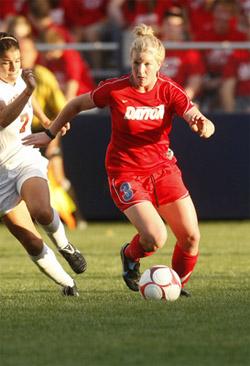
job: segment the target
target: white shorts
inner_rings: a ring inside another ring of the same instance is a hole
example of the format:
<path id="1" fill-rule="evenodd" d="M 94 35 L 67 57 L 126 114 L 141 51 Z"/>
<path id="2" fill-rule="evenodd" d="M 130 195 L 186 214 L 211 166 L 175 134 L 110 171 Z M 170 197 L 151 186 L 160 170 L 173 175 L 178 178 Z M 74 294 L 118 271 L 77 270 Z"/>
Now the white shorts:
<path id="1" fill-rule="evenodd" d="M 17 166 L 13 168 L 7 168 L 6 164 L 0 167 L 0 217 L 4 216 L 7 213 L 13 209 L 21 200 L 20 194 L 22 185 L 26 180 L 32 177 L 39 177 L 43 178 L 47 180 L 47 170 L 48 160 L 41 155 L 39 151 L 34 151 L 34 154 L 24 157 L 21 163 Z"/>

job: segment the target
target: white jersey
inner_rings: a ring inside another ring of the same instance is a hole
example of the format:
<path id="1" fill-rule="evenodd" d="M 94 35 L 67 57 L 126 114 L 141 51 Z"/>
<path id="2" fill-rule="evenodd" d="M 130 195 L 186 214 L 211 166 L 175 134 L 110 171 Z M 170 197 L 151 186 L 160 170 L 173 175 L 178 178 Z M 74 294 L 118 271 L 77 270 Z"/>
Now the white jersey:
<path id="1" fill-rule="evenodd" d="M 22 162 L 23 158 L 28 155 L 31 157 L 34 153 L 37 154 L 37 150 L 32 147 L 28 146 L 24 146 L 21 141 L 23 137 L 31 133 L 31 126 L 33 115 L 32 102 L 31 104 L 31 97 L 20 114 L 14 121 L 4 128 L 0 126 L 0 166 L 6 165 L 7 167 L 11 169 L 15 167 Z M 7 105 L 14 101 L 23 91 L 27 87 L 24 81 L 20 75 L 17 79 L 15 85 L 9 84 L 1 80 L 0 81 L 0 100 L 4 101 L 6 105 Z"/>

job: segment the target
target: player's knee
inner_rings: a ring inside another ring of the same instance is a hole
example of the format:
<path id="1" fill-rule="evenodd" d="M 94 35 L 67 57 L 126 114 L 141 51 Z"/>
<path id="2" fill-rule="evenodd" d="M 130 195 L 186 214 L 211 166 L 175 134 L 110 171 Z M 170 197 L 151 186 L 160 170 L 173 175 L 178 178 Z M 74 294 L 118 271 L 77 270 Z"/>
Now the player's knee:
<path id="1" fill-rule="evenodd" d="M 200 237 L 200 233 L 198 229 L 188 234 L 184 237 L 182 242 L 181 245 L 185 251 L 191 253 L 189 254 L 193 254 L 197 252 L 199 247 Z"/>
<path id="2" fill-rule="evenodd" d="M 40 224 L 45 225 L 49 224 L 53 219 L 53 212 L 50 207 L 36 206 L 37 207 L 33 207 L 33 208 L 30 213 L 31 213 L 32 217 Z"/>
<path id="3" fill-rule="evenodd" d="M 200 238 L 200 232 L 198 229 L 193 233 L 192 234 L 189 239 L 190 245 L 192 247 L 197 247 L 199 246 Z"/>
<path id="4" fill-rule="evenodd" d="M 163 247 L 167 239 L 167 231 L 165 227 L 164 229 L 158 230 L 154 232 L 149 232 L 141 236 L 141 241 L 145 250 L 148 251 L 155 251 Z"/>

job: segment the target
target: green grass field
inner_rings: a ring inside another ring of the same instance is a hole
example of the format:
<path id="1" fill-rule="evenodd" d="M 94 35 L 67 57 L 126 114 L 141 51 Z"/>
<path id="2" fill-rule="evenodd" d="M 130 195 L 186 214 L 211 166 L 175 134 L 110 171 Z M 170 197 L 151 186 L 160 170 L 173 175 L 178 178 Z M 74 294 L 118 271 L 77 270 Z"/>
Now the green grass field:
<path id="1" fill-rule="evenodd" d="M 127 289 L 121 278 L 121 267 L 119 253 L 121 244 L 129 240 L 135 232 L 132 226 L 126 223 L 90 223 L 86 231 L 73 231 L 68 233 L 71 240 L 83 251 L 88 261 L 88 269 L 86 274 L 75 276 L 80 292 L 80 298 L 64 298 L 60 293 L 60 289 L 37 270 L 17 241 L 0 224 L 0 246 L 1 250 L 0 267 L 0 304 L 1 308 L 0 321 L 0 366 L 122 366 L 128 365 L 159 366 L 163 365 L 208 366 L 241 366 L 250 365 L 250 221 L 230 222 L 202 222 L 200 226 L 202 235 L 200 259 L 193 275 L 187 287 L 192 293 L 192 298 L 181 298 L 172 303 L 144 301 L 139 294 Z M 170 233 L 166 247 L 153 256 L 142 261 L 142 270 L 154 264 L 170 264 L 174 238 Z M 58 256 L 65 269 L 72 273 L 65 261 Z"/>

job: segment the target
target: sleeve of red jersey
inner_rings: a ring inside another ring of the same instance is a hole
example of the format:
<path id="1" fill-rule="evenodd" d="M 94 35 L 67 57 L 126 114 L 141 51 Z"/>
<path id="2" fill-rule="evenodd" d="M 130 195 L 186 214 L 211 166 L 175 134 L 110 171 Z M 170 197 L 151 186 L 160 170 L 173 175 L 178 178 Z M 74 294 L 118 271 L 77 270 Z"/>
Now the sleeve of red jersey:
<path id="1" fill-rule="evenodd" d="M 81 81 L 82 75 L 82 68 L 80 55 L 74 50 L 67 50 L 67 52 L 65 52 L 64 57 L 66 61 L 65 64 L 65 72 L 67 76 L 67 80 L 75 80 L 79 82 Z"/>
<path id="2" fill-rule="evenodd" d="M 92 90 L 91 95 L 93 101 L 95 105 L 99 108 L 104 108 L 104 107 L 109 105 L 110 103 L 110 89 L 109 84 L 104 81 L 101 81 L 96 88 Z"/>
<path id="3" fill-rule="evenodd" d="M 200 53 L 194 50 L 193 50 L 188 53 L 186 63 L 187 61 L 188 66 L 188 70 L 189 76 L 196 75 L 204 75 L 205 73 L 205 66 L 204 64 Z"/>
<path id="4" fill-rule="evenodd" d="M 193 102 L 191 101 L 185 92 L 182 87 L 175 83 L 171 83 L 170 90 L 171 99 L 171 103 L 175 112 L 181 117 L 189 110 L 194 106 Z"/>

